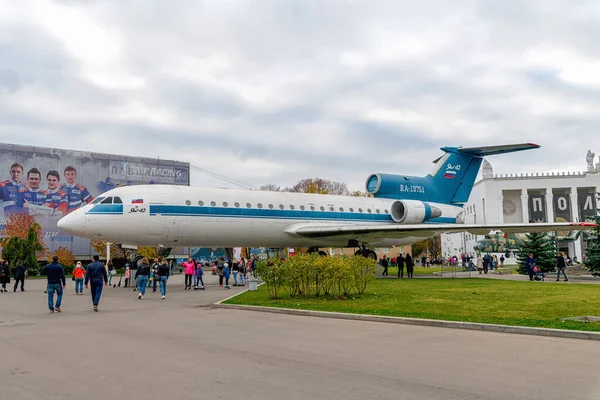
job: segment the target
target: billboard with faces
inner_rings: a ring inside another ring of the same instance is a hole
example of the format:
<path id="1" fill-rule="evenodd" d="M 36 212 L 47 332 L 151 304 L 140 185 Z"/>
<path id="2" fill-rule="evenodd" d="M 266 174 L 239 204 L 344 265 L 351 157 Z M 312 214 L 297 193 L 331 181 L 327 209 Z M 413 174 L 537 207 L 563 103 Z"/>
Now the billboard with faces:
<path id="1" fill-rule="evenodd" d="M 57 229 L 57 222 L 61 217 L 87 204 L 103 192 L 119 186 L 143 184 L 166 184 L 189 185 L 189 164 L 176 161 L 48 148 L 24 146 L 0 143 L 0 232 L 4 231 L 6 220 L 13 214 L 25 213 L 31 215 L 42 226 L 45 246 L 52 251 L 61 246 L 66 247 L 77 256 L 87 256 L 92 254 L 89 240 L 72 236 Z"/>

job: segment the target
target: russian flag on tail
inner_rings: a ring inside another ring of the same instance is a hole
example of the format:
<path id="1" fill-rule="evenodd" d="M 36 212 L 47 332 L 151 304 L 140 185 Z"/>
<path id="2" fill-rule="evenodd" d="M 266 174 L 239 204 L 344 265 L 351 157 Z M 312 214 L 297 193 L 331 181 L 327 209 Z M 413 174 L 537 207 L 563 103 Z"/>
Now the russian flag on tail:
<path id="1" fill-rule="evenodd" d="M 456 171 L 450 170 L 446 170 L 443 176 L 445 178 L 449 179 L 453 179 L 455 177 L 456 173 Z"/>
<path id="2" fill-rule="evenodd" d="M 131 203 L 134 204 L 143 204 L 143 199 L 133 199 Z"/>

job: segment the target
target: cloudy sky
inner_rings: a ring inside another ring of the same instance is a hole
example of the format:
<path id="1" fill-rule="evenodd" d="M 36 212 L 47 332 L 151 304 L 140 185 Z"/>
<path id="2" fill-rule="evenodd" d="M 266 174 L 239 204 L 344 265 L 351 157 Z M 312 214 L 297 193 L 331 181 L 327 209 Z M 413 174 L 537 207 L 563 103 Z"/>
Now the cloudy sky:
<path id="1" fill-rule="evenodd" d="M 366 177 L 373 171 L 424 175 L 444 145 L 471 146 L 531 141 L 543 146 L 539 151 L 489 158 L 497 173 L 583 170 L 588 148 L 600 155 L 600 7 L 599 1 L 514 1 L 292 0 L 55 0 L 0 0 L 0 142 L 176 159 L 255 185 L 273 183 L 288 187 L 303 178 L 316 176 L 347 182 L 351 189 L 363 189 Z M 230 187 L 226 183 L 195 172 L 191 184 Z"/>

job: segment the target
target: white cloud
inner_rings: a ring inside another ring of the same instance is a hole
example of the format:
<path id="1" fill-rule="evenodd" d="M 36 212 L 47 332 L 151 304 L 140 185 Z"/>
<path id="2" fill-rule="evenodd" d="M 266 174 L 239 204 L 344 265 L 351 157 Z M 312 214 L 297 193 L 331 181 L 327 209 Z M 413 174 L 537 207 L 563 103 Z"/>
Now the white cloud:
<path id="1" fill-rule="evenodd" d="M 258 0 L 215 2 L 142 0 L 127 2 L 26 0 L 2 4 L 0 27 L 0 141 L 33 145 L 75 147 L 79 149 L 161 157 L 186 161 L 245 182 L 288 186 L 305 177 L 320 176 L 346 181 L 352 189 L 362 189 L 367 175 L 374 171 L 426 174 L 441 145 L 477 145 L 529 141 L 541 143 L 543 149 L 524 155 L 508 155 L 490 159 L 498 173 L 584 168 L 583 156 L 589 147 L 600 153 L 597 111 L 600 106 L 600 47 L 595 39 L 600 33 L 600 16 L 596 2 L 520 1 L 398 2 Z M 218 181 L 199 174 L 192 183 L 221 185 Z"/>

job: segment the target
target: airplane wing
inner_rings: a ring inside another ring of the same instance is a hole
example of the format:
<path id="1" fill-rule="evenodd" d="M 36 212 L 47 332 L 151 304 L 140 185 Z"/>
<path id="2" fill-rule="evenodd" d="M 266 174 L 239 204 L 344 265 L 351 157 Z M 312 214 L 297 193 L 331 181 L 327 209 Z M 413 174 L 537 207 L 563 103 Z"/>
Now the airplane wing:
<path id="1" fill-rule="evenodd" d="M 428 237 L 438 233 L 453 232 L 467 232 L 479 235 L 485 235 L 494 230 L 499 230 L 505 233 L 525 233 L 559 231 L 590 230 L 597 226 L 592 223 L 567 223 L 547 223 L 493 224 L 488 225 L 482 224 L 417 224 L 413 225 L 391 224 L 338 224 L 332 223 L 312 224 L 300 223 L 291 225 L 285 228 L 285 232 L 308 238 L 318 238 L 346 236 L 350 238 L 359 238 L 363 239 L 370 238 L 374 239 L 389 238 L 401 238 L 415 236 Z"/>

